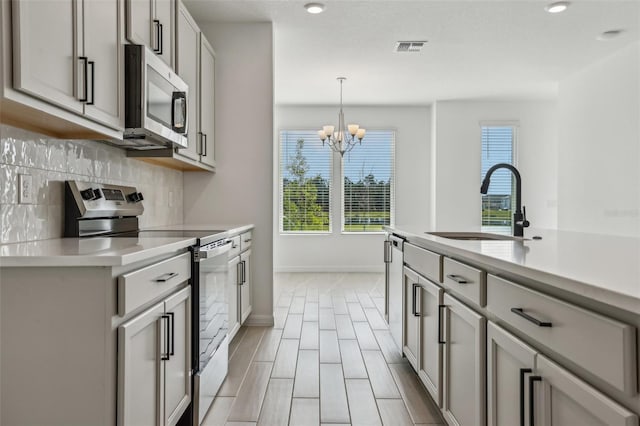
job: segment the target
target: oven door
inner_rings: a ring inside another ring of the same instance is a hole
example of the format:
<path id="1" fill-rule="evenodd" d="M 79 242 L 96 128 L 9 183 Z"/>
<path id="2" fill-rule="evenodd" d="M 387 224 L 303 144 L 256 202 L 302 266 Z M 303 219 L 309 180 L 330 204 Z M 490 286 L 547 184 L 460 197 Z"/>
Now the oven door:
<path id="1" fill-rule="evenodd" d="M 227 373 L 228 367 L 228 313 L 229 309 L 227 292 L 228 258 L 228 252 L 231 247 L 231 240 L 218 244 L 214 243 L 200 248 L 195 259 L 198 266 L 198 280 L 194 282 L 194 289 L 197 294 L 193 299 L 197 306 L 193 307 L 198 316 L 194 324 L 194 351 L 198 358 L 194 360 L 194 423 L 200 425 Z"/>

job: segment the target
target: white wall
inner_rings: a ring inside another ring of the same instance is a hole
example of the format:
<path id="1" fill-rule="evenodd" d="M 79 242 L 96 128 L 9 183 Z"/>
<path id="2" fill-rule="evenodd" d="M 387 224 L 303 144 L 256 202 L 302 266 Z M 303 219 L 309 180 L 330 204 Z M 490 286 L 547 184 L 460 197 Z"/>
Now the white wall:
<path id="1" fill-rule="evenodd" d="M 272 312 L 273 286 L 272 175 L 273 96 L 272 25 L 268 23 L 207 23 L 199 25 L 216 52 L 215 108 L 216 112 L 215 145 L 216 173 L 186 172 L 184 176 L 184 217 L 186 223 L 255 224 L 252 247 L 253 277 L 253 313 L 248 321 L 255 323 L 268 323 L 273 321 Z"/>
<path id="2" fill-rule="evenodd" d="M 345 117 L 348 122 L 356 122 L 369 129 L 396 129 L 396 224 L 424 225 L 426 231 L 429 220 L 429 171 L 430 157 L 429 146 L 431 113 L 429 107 L 352 107 L 346 106 Z M 274 206 L 274 266 L 277 271 L 383 271 L 382 248 L 383 235 L 341 234 L 340 209 L 341 195 L 339 190 L 333 192 L 333 233 L 329 235 L 280 235 L 277 200 Z M 337 107 L 281 106 L 276 109 L 274 140 L 274 193 L 279 195 L 277 156 L 279 131 L 287 129 L 315 129 L 324 124 L 337 122 Z M 341 181 L 339 155 L 336 154 L 334 164 L 334 187 L 339 187 Z"/>
<path id="3" fill-rule="evenodd" d="M 613 55 L 580 71 L 561 82 L 559 88 L 559 222 L 560 229 L 634 236 L 640 235 L 640 42 L 636 42 Z"/>
<path id="4" fill-rule="evenodd" d="M 481 121 L 519 121 L 519 126 L 516 150 L 517 154 L 516 166 L 522 174 L 522 200 L 527 209 L 527 217 L 533 228 L 557 228 L 557 133 L 556 104 L 552 101 L 437 101 L 433 107 L 434 127 L 432 143 L 431 192 L 431 228 L 439 231 L 473 229 L 479 229 L 481 221 L 481 195 L 479 191 L 481 182 Z"/>

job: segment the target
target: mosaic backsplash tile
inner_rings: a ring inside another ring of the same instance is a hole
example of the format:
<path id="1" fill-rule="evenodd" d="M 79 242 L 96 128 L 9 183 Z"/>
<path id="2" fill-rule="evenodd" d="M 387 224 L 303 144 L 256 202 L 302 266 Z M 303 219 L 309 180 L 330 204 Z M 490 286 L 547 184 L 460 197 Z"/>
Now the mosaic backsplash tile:
<path id="1" fill-rule="evenodd" d="M 55 139 L 50 137 L 0 124 L 0 244 L 62 237 L 63 232 L 64 180 L 76 180 L 136 186 L 144 195 L 145 212 L 140 218 L 140 227 L 147 227 L 182 223 L 183 172 L 149 164 L 126 157 L 125 151 L 99 142 Z M 18 174 L 30 174 L 33 180 L 33 204 L 18 204 Z"/>

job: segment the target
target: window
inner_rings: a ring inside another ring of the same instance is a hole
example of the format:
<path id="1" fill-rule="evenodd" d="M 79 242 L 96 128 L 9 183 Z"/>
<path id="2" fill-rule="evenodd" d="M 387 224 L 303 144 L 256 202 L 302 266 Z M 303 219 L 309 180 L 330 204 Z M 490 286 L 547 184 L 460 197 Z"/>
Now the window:
<path id="1" fill-rule="evenodd" d="M 356 146 L 350 153 L 345 154 L 342 163 L 343 189 L 342 206 L 343 232 L 381 232 L 383 226 L 393 224 L 394 206 L 394 185 L 395 181 L 394 170 L 395 133 L 391 131 L 368 131 L 361 145 Z"/>
<path id="2" fill-rule="evenodd" d="M 331 179 L 332 163 L 331 150 L 323 146 L 315 131 L 290 130 L 280 132 L 280 139 L 280 231 L 286 233 L 311 232 L 331 232 Z"/>
<path id="3" fill-rule="evenodd" d="M 482 196 L 482 230 L 497 232 L 511 232 L 514 204 L 514 181 L 512 173 L 505 169 L 499 169 L 492 174 L 488 193 Z M 516 125 L 482 125 L 482 146 L 481 173 L 480 182 L 484 178 L 489 168 L 498 163 L 505 163 L 514 164 L 514 149 L 516 134 Z"/>

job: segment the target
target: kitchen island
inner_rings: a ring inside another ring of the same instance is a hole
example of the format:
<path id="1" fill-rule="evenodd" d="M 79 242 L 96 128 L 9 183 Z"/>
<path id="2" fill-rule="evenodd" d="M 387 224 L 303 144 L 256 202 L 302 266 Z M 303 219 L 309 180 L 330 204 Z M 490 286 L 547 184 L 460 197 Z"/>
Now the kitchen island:
<path id="1" fill-rule="evenodd" d="M 638 393 L 639 347 L 637 335 L 640 324 L 640 239 L 623 237 L 545 230 L 527 230 L 524 239 L 504 240 L 456 240 L 424 233 L 425 229 L 413 226 L 387 227 L 387 232 L 403 239 L 402 340 L 403 352 L 442 411 L 446 419 L 453 424 L 519 424 L 525 416 L 531 425 L 531 415 L 538 419 L 534 424 L 558 424 L 561 418 L 582 422 L 597 420 L 605 424 L 636 425 L 640 411 L 640 397 Z"/>

